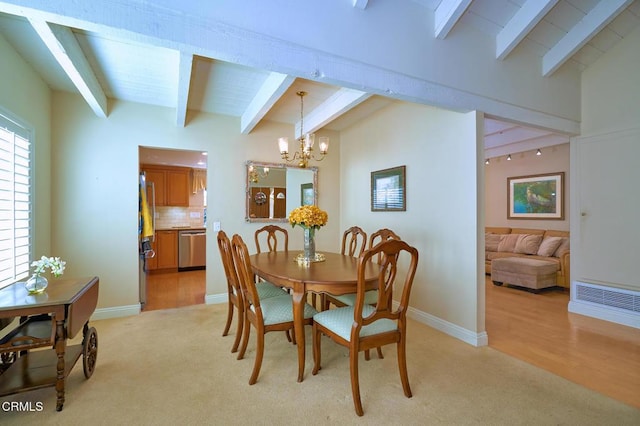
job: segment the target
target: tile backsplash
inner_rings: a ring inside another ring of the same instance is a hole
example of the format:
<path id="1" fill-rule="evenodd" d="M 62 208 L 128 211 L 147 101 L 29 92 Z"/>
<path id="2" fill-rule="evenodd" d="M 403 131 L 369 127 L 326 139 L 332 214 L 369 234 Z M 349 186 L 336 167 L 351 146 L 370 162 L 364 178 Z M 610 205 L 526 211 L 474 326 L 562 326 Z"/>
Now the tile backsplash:
<path id="1" fill-rule="evenodd" d="M 181 207 L 159 206 L 156 209 L 156 229 L 167 229 L 175 227 L 204 227 L 204 211 L 205 207 Z"/>

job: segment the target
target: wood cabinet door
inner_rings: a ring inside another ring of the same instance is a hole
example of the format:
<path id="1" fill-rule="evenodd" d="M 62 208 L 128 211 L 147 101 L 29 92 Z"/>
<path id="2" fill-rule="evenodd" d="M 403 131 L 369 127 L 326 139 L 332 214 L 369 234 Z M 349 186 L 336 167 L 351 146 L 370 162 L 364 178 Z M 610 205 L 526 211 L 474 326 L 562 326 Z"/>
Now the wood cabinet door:
<path id="1" fill-rule="evenodd" d="M 189 207 L 189 171 L 180 171 L 166 170 L 166 205 L 171 206 L 182 206 Z"/>
<path id="2" fill-rule="evenodd" d="M 146 178 L 147 186 L 147 199 L 150 204 L 153 202 L 152 187 L 155 193 L 155 206 L 165 206 L 166 204 L 165 194 L 166 190 L 165 188 L 166 184 L 165 179 L 165 172 L 158 170 L 144 170 Z"/>
<path id="3" fill-rule="evenodd" d="M 157 263 L 157 269 L 178 268 L 178 240 L 177 231 L 158 231 L 156 234 L 156 241 L 157 249 L 156 253 Z"/>

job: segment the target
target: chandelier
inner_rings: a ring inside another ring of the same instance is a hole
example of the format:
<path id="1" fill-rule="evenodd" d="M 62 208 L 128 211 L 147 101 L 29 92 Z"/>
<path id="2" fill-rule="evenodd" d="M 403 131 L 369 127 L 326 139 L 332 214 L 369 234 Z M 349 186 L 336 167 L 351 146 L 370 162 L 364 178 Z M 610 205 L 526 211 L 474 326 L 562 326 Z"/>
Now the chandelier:
<path id="1" fill-rule="evenodd" d="M 311 133 L 304 135 L 303 118 L 303 97 L 308 93 L 303 91 L 299 91 L 296 93 L 300 98 L 301 109 L 300 116 L 300 137 L 297 139 L 299 143 L 299 151 L 290 156 L 288 150 L 289 142 L 287 137 L 282 137 L 278 139 L 279 148 L 282 159 L 288 162 L 298 161 L 298 166 L 302 168 L 306 168 L 310 159 L 317 161 L 323 160 L 328 151 L 329 141 L 329 137 L 319 137 L 319 144 L 320 156 L 319 158 L 313 155 L 313 148 L 315 135 Z"/>
<path id="2" fill-rule="evenodd" d="M 258 182 L 260 177 L 265 178 L 268 176 L 269 172 L 269 167 L 263 167 L 263 171 L 262 173 L 255 169 L 254 165 L 249 165 L 248 172 L 249 177 L 249 181 L 252 183 L 256 183 Z"/>

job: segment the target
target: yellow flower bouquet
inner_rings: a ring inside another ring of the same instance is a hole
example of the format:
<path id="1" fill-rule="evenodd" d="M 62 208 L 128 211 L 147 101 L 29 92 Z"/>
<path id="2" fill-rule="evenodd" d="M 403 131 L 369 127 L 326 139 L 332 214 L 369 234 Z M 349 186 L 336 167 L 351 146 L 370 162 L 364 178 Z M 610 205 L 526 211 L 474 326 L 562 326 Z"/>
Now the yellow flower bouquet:
<path id="1" fill-rule="evenodd" d="M 304 234 L 304 252 L 298 255 L 296 261 L 302 265 L 308 265 L 312 262 L 319 262 L 325 259 L 324 255 L 315 253 L 315 242 L 314 238 L 315 230 L 325 225 L 328 220 L 328 214 L 324 211 L 314 205 L 304 205 L 292 210 L 289 216 L 289 221 L 292 227 L 299 226 L 303 228 Z"/>
<path id="2" fill-rule="evenodd" d="M 328 214 L 324 211 L 314 205 L 305 205 L 295 208 L 289 215 L 289 221 L 293 228 L 297 225 L 303 228 L 314 230 L 319 229 L 327 223 L 328 219 Z"/>

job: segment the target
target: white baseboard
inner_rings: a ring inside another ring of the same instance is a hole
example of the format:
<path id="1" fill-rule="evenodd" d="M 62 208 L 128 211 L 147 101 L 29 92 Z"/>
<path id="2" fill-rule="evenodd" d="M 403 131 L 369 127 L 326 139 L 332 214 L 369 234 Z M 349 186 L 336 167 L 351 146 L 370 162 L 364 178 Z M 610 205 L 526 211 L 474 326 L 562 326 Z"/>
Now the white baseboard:
<path id="1" fill-rule="evenodd" d="M 488 345 L 488 336 L 486 332 L 476 333 L 432 315 L 421 311 L 411 307 L 409 307 L 407 313 L 408 317 L 460 340 L 473 346 L 479 347 Z"/>
<path id="2" fill-rule="evenodd" d="M 587 316 L 635 328 L 640 328 L 640 313 L 627 312 L 623 312 L 617 309 L 600 306 L 586 302 L 574 301 L 570 301 L 568 307 L 568 312 Z"/>
<path id="3" fill-rule="evenodd" d="M 459 326 L 413 308 L 409 307 L 407 315 L 412 319 L 431 327 L 474 346 L 486 346 L 488 342 L 487 332 L 476 333 Z M 97 309 L 90 319 L 97 320 L 138 315 L 142 312 L 140 304 L 108 308 Z M 205 295 L 205 304 L 219 304 L 227 302 L 227 293 L 219 294 Z"/>
<path id="4" fill-rule="evenodd" d="M 228 295 L 225 293 L 221 294 L 217 294 L 205 295 L 205 304 L 216 304 L 227 303 L 228 299 Z"/>
<path id="5" fill-rule="evenodd" d="M 134 305 L 128 305 L 116 307 L 104 308 L 100 308 L 95 310 L 93 315 L 91 316 L 91 320 L 98 320 L 114 318 L 130 316 L 139 315 L 141 311 L 141 304 L 136 304 Z"/>

